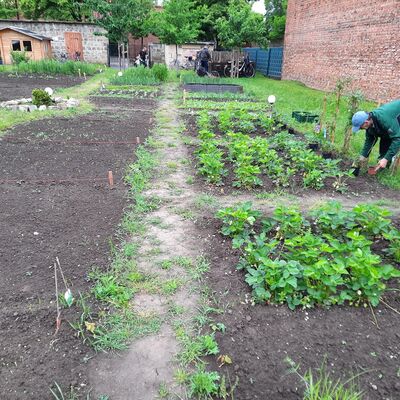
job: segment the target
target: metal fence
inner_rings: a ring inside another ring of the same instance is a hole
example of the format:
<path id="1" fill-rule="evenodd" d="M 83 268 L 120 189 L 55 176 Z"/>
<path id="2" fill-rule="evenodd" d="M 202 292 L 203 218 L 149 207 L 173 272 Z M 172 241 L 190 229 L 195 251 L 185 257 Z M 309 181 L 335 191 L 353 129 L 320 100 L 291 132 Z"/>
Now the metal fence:
<path id="1" fill-rule="evenodd" d="M 281 78 L 282 73 L 283 51 L 283 47 L 277 47 L 273 48 L 266 49 L 256 48 L 243 48 L 243 52 L 249 53 L 250 60 L 256 62 L 256 70 L 262 73 L 266 76 L 277 78 Z"/>

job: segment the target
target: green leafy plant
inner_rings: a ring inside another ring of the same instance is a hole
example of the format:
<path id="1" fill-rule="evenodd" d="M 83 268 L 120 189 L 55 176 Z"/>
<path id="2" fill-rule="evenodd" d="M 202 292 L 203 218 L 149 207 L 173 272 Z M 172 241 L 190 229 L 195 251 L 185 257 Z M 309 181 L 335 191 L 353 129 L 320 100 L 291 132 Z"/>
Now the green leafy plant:
<path id="1" fill-rule="evenodd" d="M 29 57 L 25 51 L 11 51 L 10 53 L 12 60 L 13 64 L 18 65 L 22 63 L 26 63 L 29 61 Z"/>
<path id="2" fill-rule="evenodd" d="M 234 238 L 234 240 L 239 240 L 242 244 L 244 239 L 249 237 L 256 219 L 261 216 L 261 212 L 253 210 L 251 202 L 246 202 L 238 205 L 234 207 L 230 207 L 217 211 L 217 217 L 224 223 L 221 230 L 222 234 Z"/>
<path id="3" fill-rule="evenodd" d="M 195 396 L 198 398 L 210 398 L 210 396 L 219 394 L 218 393 L 220 377 L 216 371 L 208 372 L 201 368 L 200 368 L 189 377 L 189 396 L 191 397 Z"/>
<path id="4" fill-rule="evenodd" d="M 348 211 L 344 211 L 339 203 L 333 202 L 322 206 L 311 213 L 312 221 L 305 219 L 297 208 L 281 206 L 276 208 L 272 216 L 257 225 L 258 212 L 251 210 L 251 204 L 247 203 L 245 213 L 238 213 L 236 209 L 220 210 L 217 215 L 224 223 L 222 232 L 232 237 L 234 248 L 241 247 L 243 256 L 237 268 L 246 269 L 246 281 L 253 289 L 254 297 L 259 301 L 270 301 L 276 303 L 285 303 L 292 309 L 298 306 L 309 307 L 319 304 L 327 306 L 347 302 L 356 306 L 369 303 L 375 307 L 386 288 L 384 281 L 393 278 L 400 277 L 400 271 L 390 265 L 383 265 L 380 255 L 374 253 L 372 240 L 376 238 L 384 238 L 390 242 L 387 253 L 396 257 L 400 234 L 386 217 L 388 212 L 374 205 L 359 205 Z M 255 233 L 254 226 L 261 226 L 261 233 Z M 249 226 L 245 218 L 252 215 Z"/>
<path id="5" fill-rule="evenodd" d="M 44 90 L 40 89 L 34 89 L 32 92 L 32 103 L 38 107 L 42 105 L 49 106 L 53 103 L 53 100 L 52 100 L 50 95 Z"/>
<path id="6" fill-rule="evenodd" d="M 96 283 L 93 288 L 93 292 L 96 298 L 102 301 L 109 302 L 119 307 L 127 305 L 128 302 L 132 296 L 132 292 L 126 287 L 119 284 L 116 277 L 112 275 L 108 274 L 101 274 L 99 275 L 95 274 Z"/>
<path id="7" fill-rule="evenodd" d="M 167 81 L 168 77 L 168 69 L 166 65 L 164 64 L 154 64 L 151 69 L 154 76 L 159 82 L 163 82 Z"/>

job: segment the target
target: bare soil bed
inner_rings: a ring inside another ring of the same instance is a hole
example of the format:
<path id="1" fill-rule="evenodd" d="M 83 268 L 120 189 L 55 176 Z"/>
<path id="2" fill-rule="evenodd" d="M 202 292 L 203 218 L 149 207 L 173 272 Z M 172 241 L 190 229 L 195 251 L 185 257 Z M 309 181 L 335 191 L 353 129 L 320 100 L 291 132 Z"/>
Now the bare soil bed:
<path id="1" fill-rule="evenodd" d="M 19 76 L 0 73 L 0 101 L 4 101 L 30 97 L 33 89 L 38 88 L 44 89 L 46 87 L 50 87 L 54 89 L 70 87 L 82 83 L 85 79 L 74 76 L 63 75 L 49 76 L 35 75 L 37 74 Z"/>
<path id="2" fill-rule="evenodd" d="M 122 180 L 126 165 L 133 161 L 137 138 L 143 143 L 152 124 L 152 113 L 125 112 L 121 114 L 116 106 L 113 112 L 101 110 L 75 118 L 60 118 L 37 121 L 17 126 L 10 130 L 0 143 L 0 168 L 2 172 L 0 198 L 1 209 L 0 256 L 2 261 L 0 267 L 0 344 L 0 398 L 5 400 L 24 399 L 51 399 L 49 388 L 56 380 L 64 389 L 72 385 L 88 391 L 87 362 L 94 354 L 92 350 L 79 339 L 67 321 L 79 318 L 72 310 L 63 310 L 63 321 L 59 333 L 54 337 L 56 314 L 54 276 L 53 264 L 55 257 L 59 257 L 65 276 L 76 298 L 81 292 L 90 290 L 87 275 L 93 266 L 105 267 L 109 264 L 110 242 L 114 237 L 126 203 L 126 190 Z M 110 169 L 114 172 L 115 185 L 112 191 L 108 186 L 107 173 Z M 155 108 L 156 102 L 149 104 L 149 110 Z M 75 178 L 90 178 L 74 182 Z"/>

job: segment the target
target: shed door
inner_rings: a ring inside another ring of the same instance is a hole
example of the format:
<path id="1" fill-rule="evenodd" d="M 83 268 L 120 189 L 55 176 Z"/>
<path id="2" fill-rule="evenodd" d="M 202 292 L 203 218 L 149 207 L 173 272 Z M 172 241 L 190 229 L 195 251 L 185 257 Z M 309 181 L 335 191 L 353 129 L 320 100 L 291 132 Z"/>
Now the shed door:
<path id="1" fill-rule="evenodd" d="M 83 61 L 84 57 L 83 52 L 82 40 L 82 36 L 81 33 L 77 32 L 65 32 L 64 34 L 67 54 L 69 59 Z"/>

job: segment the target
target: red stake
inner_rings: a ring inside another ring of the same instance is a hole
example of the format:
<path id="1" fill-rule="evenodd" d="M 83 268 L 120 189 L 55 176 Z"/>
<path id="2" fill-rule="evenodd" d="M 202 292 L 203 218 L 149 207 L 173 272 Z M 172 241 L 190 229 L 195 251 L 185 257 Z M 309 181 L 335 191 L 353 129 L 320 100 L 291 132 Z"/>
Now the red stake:
<path id="1" fill-rule="evenodd" d="M 112 171 L 108 171 L 108 179 L 110 187 L 112 188 L 114 184 L 113 178 L 113 174 Z"/>

